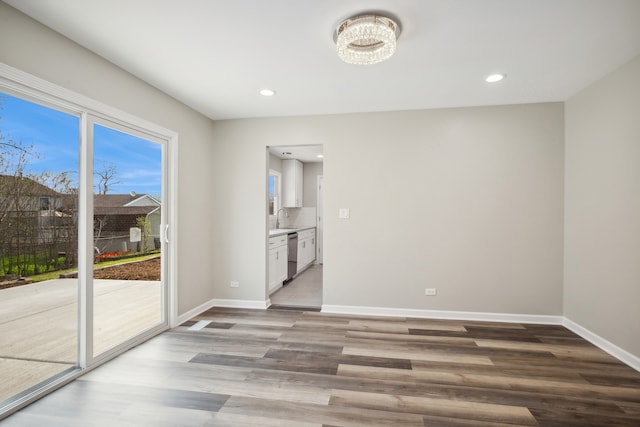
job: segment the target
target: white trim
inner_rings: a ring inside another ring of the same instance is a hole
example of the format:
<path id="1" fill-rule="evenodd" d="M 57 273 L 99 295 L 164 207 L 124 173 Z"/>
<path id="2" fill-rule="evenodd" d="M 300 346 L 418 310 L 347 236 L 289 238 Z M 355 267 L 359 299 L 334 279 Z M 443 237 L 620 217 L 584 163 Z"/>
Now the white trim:
<path id="1" fill-rule="evenodd" d="M 264 301 L 256 300 L 221 299 L 212 299 L 204 303 L 176 317 L 176 322 L 171 326 L 174 327 L 178 326 L 186 321 L 190 320 L 208 310 L 215 307 L 239 308 L 256 309 L 267 309 L 271 304 L 269 299 Z"/>
<path id="2" fill-rule="evenodd" d="M 175 323 L 172 323 L 171 327 L 176 327 L 189 320 L 208 310 L 214 306 L 217 300 L 212 299 L 180 315 L 176 316 Z"/>
<path id="3" fill-rule="evenodd" d="M 227 299 L 214 299 L 214 307 L 240 308 L 255 309 L 267 309 L 271 303 L 269 299 L 263 301 L 259 300 L 249 300 Z"/>
<path id="4" fill-rule="evenodd" d="M 165 170 L 167 174 L 166 179 L 166 184 L 163 196 L 165 205 L 164 204 L 168 218 L 163 224 L 164 232 L 164 246 L 167 250 L 166 262 L 168 263 L 168 269 L 169 273 L 167 278 L 169 287 L 168 292 L 168 323 L 169 327 L 173 327 L 177 325 L 178 312 L 178 246 L 178 187 L 178 134 L 176 132 L 168 139 L 166 160 L 168 164 Z"/>
<path id="5" fill-rule="evenodd" d="M 634 369 L 640 372 L 640 358 L 630 353 L 607 340 L 594 333 L 580 325 L 565 317 L 564 317 L 562 325 L 583 338 Z"/>
<path id="6" fill-rule="evenodd" d="M 332 305 L 327 305 L 323 304 L 321 310 L 324 313 L 361 315 L 407 317 L 457 320 L 485 321 L 515 323 L 533 323 L 561 325 L 563 321 L 563 316 L 514 314 L 504 313 L 473 312 L 412 309 L 356 306 Z"/>
<path id="7" fill-rule="evenodd" d="M 78 201 L 78 284 L 78 363 L 80 368 L 85 369 L 93 364 L 94 331 L 94 299 L 93 276 L 94 247 L 93 228 L 93 160 L 93 129 L 88 125 L 89 115 L 83 111 L 80 120 L 80 150 L 78 154 L 80 162 L 78 178 L 79 182 Z"/>
<path id="8" fill-rule="evenodd" d="M 85 112 L 104 119 L 110 120 L 130 129 L 132 124 L 137 127 L 131 130 L 143 129 L 147 133 L 163 139 L 170 139 L 178 135 L 177 133 L 159 125 L 93 99 L 10 66 L 0 61 L 0 86 L 40 100 L 46 101 L 77 114 Z"/>

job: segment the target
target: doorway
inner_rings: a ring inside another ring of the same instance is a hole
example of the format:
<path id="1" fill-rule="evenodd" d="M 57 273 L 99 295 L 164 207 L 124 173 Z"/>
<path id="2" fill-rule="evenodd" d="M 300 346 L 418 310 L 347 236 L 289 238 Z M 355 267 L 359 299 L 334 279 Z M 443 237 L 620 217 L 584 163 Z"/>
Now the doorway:
<path id="1" fill-rule="evenodd" d="M 318 255 L 323 253 L 322 240 L 322 203 L 321 186 L 324 162 L 322 145 L 300 145 L 298 146 L 275 146 L 267 147 L 268 160 L 267 165 L 268 186 L 267 191 L 268 256 L 266 276 L 266 287 L 267 301 L 271 308 L 300 308 L 320 310 L 322 303 L 322 258 Z M 289 265 L 293 262 L 296 267 L 283 276 L 278 274 L 279 244 L 284 245 L 285 240 L 290 243 L 297 240 L 295 251 L 290 248 L 282 248 L 284 255 L 292 258 L 291 254 L 296 254 L 294 260 L 288 259 Z"/>

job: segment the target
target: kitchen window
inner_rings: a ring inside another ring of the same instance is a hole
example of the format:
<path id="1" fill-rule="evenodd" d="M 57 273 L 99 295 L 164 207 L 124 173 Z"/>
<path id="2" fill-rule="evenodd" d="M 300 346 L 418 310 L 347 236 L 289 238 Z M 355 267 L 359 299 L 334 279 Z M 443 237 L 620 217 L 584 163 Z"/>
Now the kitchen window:
<path id="1" fill-rule="evenodd" d="M 277 211 L 281 206 L 281 173 L 270 169 L 269 174 L 269 215 L 276 215 Z"/>

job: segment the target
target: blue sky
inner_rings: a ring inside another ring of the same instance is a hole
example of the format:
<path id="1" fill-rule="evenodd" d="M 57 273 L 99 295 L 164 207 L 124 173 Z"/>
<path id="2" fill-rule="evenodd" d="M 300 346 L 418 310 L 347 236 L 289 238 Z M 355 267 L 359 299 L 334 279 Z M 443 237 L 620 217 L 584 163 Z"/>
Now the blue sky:
<path id="1" fill-rule="evenodd" d="M 0 93 L 0 131 L 6 140 L 22 141 L 24 146 L 32 146 L 39 156 L 31 159 L 25 172 L 37 174 L 44 172 L 70 172 L 70 177 L 77 182 L 79 159 L 79 118 L 5 94 Z M 99 170 L 105 165 L 115 165 L 117 172 L 115 180 L 120 183 L 111 185 L 110 194 L 135 192 L 140 194 L 144 193 L 159 196 L 161 191 L 161 145 L 156 143 L 97 125 L 94 129 L 94 169 Z"/>

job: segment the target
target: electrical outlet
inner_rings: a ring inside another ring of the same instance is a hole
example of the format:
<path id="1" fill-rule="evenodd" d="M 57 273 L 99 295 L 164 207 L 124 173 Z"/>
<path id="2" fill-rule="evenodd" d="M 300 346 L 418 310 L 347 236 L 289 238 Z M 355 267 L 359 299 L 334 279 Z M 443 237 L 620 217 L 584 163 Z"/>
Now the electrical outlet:
<path id="1" fill-rule="evenodd" d="M 238 288 L 239 286 L 239 282 L 237 281 L 230 281 L 230 287 L 233 288 Z"/>
<path id="2" fill-rule="evenodd" d="M 435 296 L 437 295 L 437 291 L 436 288 L 425 288 L 425 295 L 428 296 Z"/>

